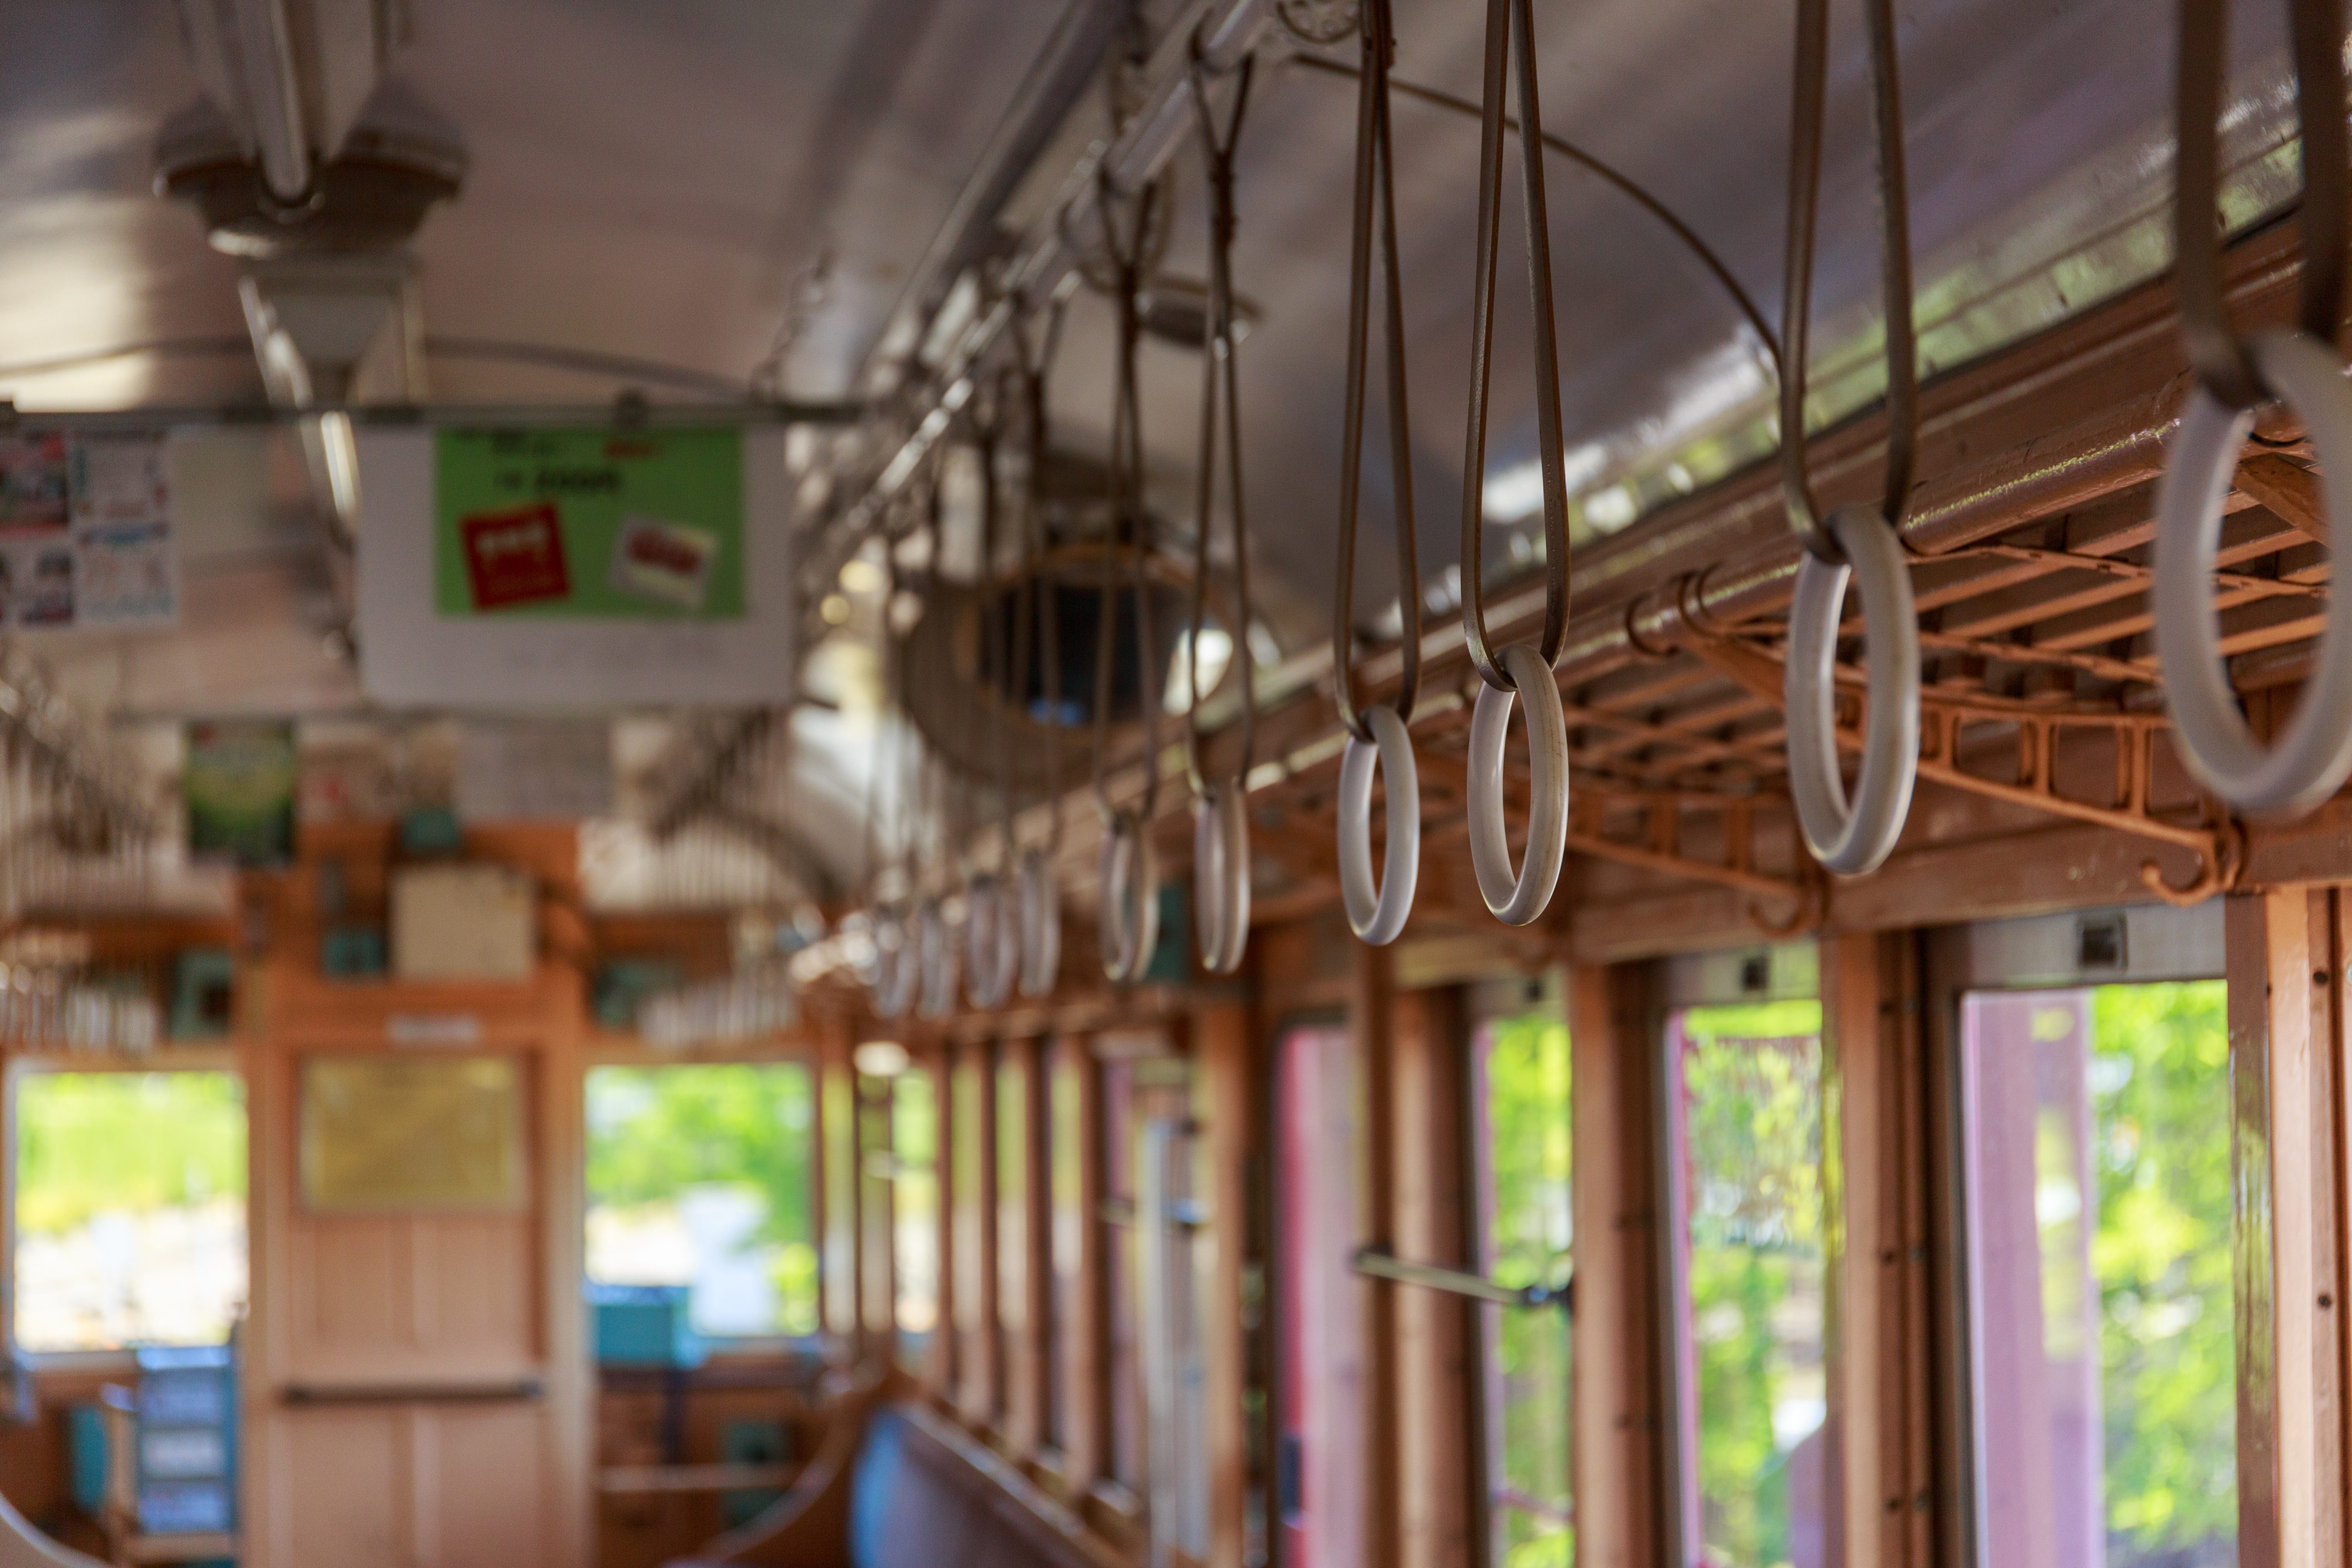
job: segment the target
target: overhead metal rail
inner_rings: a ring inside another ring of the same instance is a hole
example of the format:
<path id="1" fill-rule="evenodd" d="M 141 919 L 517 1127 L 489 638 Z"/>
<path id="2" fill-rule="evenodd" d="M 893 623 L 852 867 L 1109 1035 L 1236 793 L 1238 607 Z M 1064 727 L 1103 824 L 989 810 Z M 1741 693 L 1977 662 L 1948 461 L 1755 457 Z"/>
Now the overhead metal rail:
<path id="1" fill-rule="evenodd" d="M 218 427 L 245 428 L 295 427 L 326 416 L 341 416 L 358 427 L 415 427 L 454 426 L 472 427 L 564 426 L 611 424 L 625 427 L 661 428 L 853 424 L 867 411 L 853 402 L 752 400 L 667 405 L 646 402 L 566 404 L 436 403 L 432 404 L 313 404 L 300 407 L 247 403 L 215 405 L 162 405 L 110 410 L 27 409 L 0 399 L 0 434 L 29 430 L 94 434 Z"/>
<path id="2" fill-rule="evenodd" d="M 1086 231 L 1103 180 L 1122 195 L 1140 191 L 1161 172 L 1186 137 L 1195 110 L 1191 76 L 1196 40 L 1202 68 L 1214 79 L 1235 69 L 1274 26 L 1272 0 L 1196 0 L 1166 33 L 1150 63 L 1139 109 L 1116 141 L 1093 148 L 1076 163 L 1048 211 L 1031 226 L 998 279 L 999 290 L 956 337 L 926 384 L 898 405 L 898 435 L 883 439 L 887 452 L 854 500 L 833 512 L 805 546 L 799 582 L 804 628 L 811 637 L 822 634 L 817 607 L 844 563 L 868 536 L 973 393 L 976 368 L 1022 313 L 1046 300 L 1073 276 L 1079 261 L 1065 237 Z"/>

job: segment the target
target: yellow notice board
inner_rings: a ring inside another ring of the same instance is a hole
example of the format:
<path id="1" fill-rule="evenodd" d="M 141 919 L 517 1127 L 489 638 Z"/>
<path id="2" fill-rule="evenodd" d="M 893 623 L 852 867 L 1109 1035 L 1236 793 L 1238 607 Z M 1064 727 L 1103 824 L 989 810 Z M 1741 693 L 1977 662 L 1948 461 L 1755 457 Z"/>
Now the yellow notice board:
<path id="1" fill-rule="evenodd" d="M 424 1210 L 449 1212 L 510 1210 L 528 1202 L 520 1066 L 514 1058 L 365 1055 L 310 1057 L 301 1068 L 299 1152 L 302 1202 L 312 1212 L 362 1213 Z"/>

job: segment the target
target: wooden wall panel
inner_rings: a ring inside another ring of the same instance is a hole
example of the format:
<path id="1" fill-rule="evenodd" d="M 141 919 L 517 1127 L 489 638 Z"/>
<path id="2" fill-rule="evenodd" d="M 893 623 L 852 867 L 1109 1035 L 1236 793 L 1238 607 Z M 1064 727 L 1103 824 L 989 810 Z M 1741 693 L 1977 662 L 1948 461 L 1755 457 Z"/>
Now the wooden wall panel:
<path id="1" fill-rule="evenodd" d="M 1671 1434 L 1661 1369 L 1660 1275 L 1654 1096 L 1658 1016 L 1639 972 L 1578 965 L 1569 984 L 1573 1097 L 1574 1313 L 1572 1318 L 1574 1428 L 1573 1475 L 1579 1568 L 1665 1568 L 1671 1468 L 1662 1459 Z"/>
<path id="2" fill-rule="evenodd" d="M 2239 1408 L 2239 1563 L 2245 1568 L 2341 1562 L 2346 1509 L 2344 1274 L 2343 1059 L 2341 891 L 2293 889 L 2230 898 L 2226 912 L 2233 1159 Z"/>
<path id="3" fill-rule="evenodd" d="M 1474 1464 L 1483 1434 L 1474 1431 L 1480 1327 L 1475 1305 L 1462 1298 L 1420 1288 L 1396 1290 L 1402 1568 L 1481 1568 L 1475 1544 L 1483 1534 Z M 1465 1100 L 1468 1080 L 1464 1013 L 1458 991 L 1427 990 L 1400 994 L 1394 1010 L 1396 1246 L 1405 1258 L 1478 1272 L 1467 1224 Z"/>
<path id="4" fill-rule="evenodd" d="M 1946 1528 L 1936 1510 L 1958 1501 L 1936 1485 L 1933 1328 L 1929 1293 L 1927 1160 L 1934 1146 L 1927 1121 L 1920 975 L 1914 941 L 1900 935 L 1838 935 L 1822 942 L 1825 1165 L 1823 1193 L 1829 1238 L 1827 1312 L 1832 1441 L 1843 1488 L 1830 1514 L 1846 1568 L 1926 1568 Z"/>
<path id="5" fill-rule="evenodd" d="M 1210 1308 L 1202 1326 L 1206 1360 L 1211 1563 L 1237 1566 L 1244 1562 L 1251 1447 L 1245 1405 L 1250 1355 L 1249 1330 L 1244 1320 L 1244 1275 L 1250 1259 L 1251 1176 L 1266 1144 L 1255 1117 L 1256 1065 L 1246 1005 L 1238 1000 L 1219 1002 L 1195 1012 L 1193 1036 L 1208 1173 L 1208 1230 L 1196 1239 L 1196 1259 L 1206 1273 Z M 1208 1256 L 1198 1258 L 1203 1241 Z"/>
<path id="6" fill-rule="evenodd" d="M 263 1430 L 280 1484 L 271 1489 L 263 1543 L 269 1562 L 291 1565 L 334 1563 L 341 1568 L 415 1568 L 416 1549 L 409 1453 L 398 1412 L 386 1407 L 353 1408 L 278 1413 Z"/>
<path id="7" fill-rule="evenodd" d="M 1358 1243 L 1362 1246 L 1394 1252 L 1397 1202 L 1394 1044 L 1396 994 L 1390 950 L 1357 943 L 1350 978 L 1349 1024 L 1356 1061 L 1361 1135 L 1351 1157 L 1357 1161 Z M 1382 1279 L 1359 1279 L 1357 1291 L 1362 1311 L 1364 1460 L 1362 1471 L 1363 1559 L 1370 1568 L 1397 1568 L 1403 1526 L 1399 1432 L 1400 1408 L 1397 1351 L 1398 1287 Z"/>

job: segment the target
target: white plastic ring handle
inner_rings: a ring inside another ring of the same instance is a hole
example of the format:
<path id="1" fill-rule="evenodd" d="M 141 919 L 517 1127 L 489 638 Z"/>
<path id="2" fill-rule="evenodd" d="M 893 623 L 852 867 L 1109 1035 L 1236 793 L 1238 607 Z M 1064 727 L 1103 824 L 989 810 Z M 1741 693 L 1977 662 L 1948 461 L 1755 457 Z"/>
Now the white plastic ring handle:
<path id="1" fill-rule="evenodd" d="M 917 944 L 919 965 L 920 994 L 917 1010 L 921 1017 L 933 1020 L 948 1017 L 955 1009 L 960 978 L 959 954 L 953 932 L 940 900 L 926 900 L 917 916 Z"/>
<path id="2" fill-rule="evenodd" d="M 873 922 L 876 949 L 876 965 L 873 998 L 877 1014 L 887 1020 L 903 1017 L 912 999 L 917 971 L 912 939 L 903 912 L 893 909 L 877 911 Z"/>
<path id="3" fill-rule="evenodd" d="M 1239 968 L 1246 949 L 1250 913 L 1250 850 L 1245 792 L 1236 781 L 1210 784 L 1194 807 L 1193 897 L 1195 900 L 1196 931 L 1202 966 L 1210 974 L 1229 975 Z"/>
<path id="4" fill-rule="evenodd" d="M 1117 812 L 1104 843 L 1101 864 L 1102 893 L 1100 929 L 1106 975 L 1116 984 L 1131 984 L 1143 977 L 1157 945 L 1159 931 L 1159 878 L 1156 858 L 1146 826 L 1137 812 Z"/>
<path id="5" fill-rule="evenodd" d="M 2323 633 L 2306 687 L 2275 747 L 2264 748 L 2242 717 L 2221 653 L 2213 583 L 2223 511 L 2252 414 L 2231 411 L 2200 386 L 2190 394 L 2159 489 L 2154 585 L 2155 640 L 2177 749 L 2189 773 L 2207 789 L 2241 811 L 2271 816 L 2305 813 L 2333 795 L 2352 770 L 2352 586 L 2336 585 L 2327 598 Z M 2274 331 L 2254 335 L 2247 344 L 2253 365 L 2268 387 L 2303 416 L 2320 462 L 2331 552 L 2352 562 L 2352 385 L 2336 352 L 2298 332 Z"/>
<path id="6" fill-rule="evenodd" d="M 1056 987 L 1060 966 L 1061 935 L 1059 889 L 1045 851 L 1032 847 L 1022 858 L 1018 879 L 1021 965 L 1020 988 L 1023 995 L 1034 998 L 1050 995 Z"/>
<path id="7" fill-rule="evenodd" d="M 1919 745 L 1921 665 L 1917 620 L 1907 563 L 1895 531 L 1874 509 L 1846 506 L 1832 512 L 1826 523 L 1851 564 L 1835 566 L 1808 552 L 1801 562 L 1790 609 L 1784 695 L 1790 791 L 1808 851 L 1826 870 L 1857 877 L 1875 870 L 1890 854 L 1904 826 L 1916 784 Z M 1861 770 L 1850 806 L 1837 755 L 1834 665 L 1844 597 L 1850 578 L 1858 586 L 1866 628 L 1867 709 Z"/>
<path id="8" fill-rule="evenodd" d="M 965 933 L 970 999 L 981 1009 L 996 1009 L 1009 999 L 1020 969 L 1019 928 L 1009 907 L 1008 890 L 997 876 L 975 877 L 966 893 Z"/>
<path id="9" fill-rule="evenodd" d="M 1360 716 L 1373 737 L 1370 744 L 1351 732 L 1342 753 L 1337 801 L 1337 850 L 1343 901 L 1351 928 L 1362 941 L 1377 946 L 1393 942 L 1403 928 L 1415 899 L 1420 852 L 1420 806 L 1416 764 L 1407 727 L 1392 707 L 1383 704 L 1365 709 Z M 1387 854 L 1376 884 L 1370 826 L 1370 800 L 1375 767 L 1386 779 Z"/>
<path id="10" fill-rule="evenodd" d="M 1467 823 L 1474 870 L 1489 910 L 1507 924 L 1526 925 L 1538 918 L 1550 902 L 1564 861 L 1568 826 L 1570 775 L 1565 717 L 1553 671 L 1533 645 L 1512 644 L 1501 650 L 1500 662 L 1515 690 L 1482 684 L 1474 710 L 1467 754 Z M 1530 788 L 1528 837 L 1522 866 L 1514 872 L 1507 837 L 1504 805 L 1504 753 L 1512 705 L 1524 699 L 1530 762 Z"/>

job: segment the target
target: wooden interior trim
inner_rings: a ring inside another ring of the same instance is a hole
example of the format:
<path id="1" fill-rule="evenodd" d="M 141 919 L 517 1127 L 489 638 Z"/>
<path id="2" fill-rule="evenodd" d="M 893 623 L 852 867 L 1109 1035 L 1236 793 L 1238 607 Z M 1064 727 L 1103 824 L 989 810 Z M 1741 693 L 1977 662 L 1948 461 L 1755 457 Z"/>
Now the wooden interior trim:
<path id="1" fill-rule="evenodd" d="M 1396 1247 L 1397 1184 L 1394 1159 L 1398 1148 L 1394 1060 L 1396 996 L 1391 950 L 1357 943 L 1352 950 L 1348 1023 L 1356 1063 L 1360 1135 L 1355 1152 L 1359 1245 L 1391 1251 Z M 1397 1286 L 1387 1280 L 1359 1277 L 1355 1287 L 1362 1310 L 1364 1458 L 1362 1470 L 1363 1552 L 1367 1568 L 1400 1568 L 1404 1513 L 1402 1489 Z"/>
<path id="2" fill-rule="evenodd" d="M 934 1321 L 920 1382 L 925 1395 L 940 1404 L 951 1403 L 960 1371 L 958 1295 L 960 1276 L 956 1255 L 956 1152 L 953 1107 L 953 1075 L 951 1060 L 944 1050 L 931 1049 L 918 1057 L 911 1071 L 923 1073 L 930 1084 L 933 1117 L 934 1231 L 936 1296 Z"/>
<path id="3" fill-rule="evenodd" d="M 1667 1568 L 1670 1468 L 1662 1459 L 1673 1434 L 1662 1373 L 1658 1224 L 1664 1206 L 1657 1190 L 1654 1012 L 1647 976 L 1638 970 L 1580 965 L 1570 973 L 1569 992 L 1573 1089 L 1572 1194 L 1576 1308 L 1572 1319 L 1573 1480 L 1579 1563 L 1585 1568 Z"/>
<path id="4" fill-rule="evenodd" d="M 1061 1397 L 1066 1481 L 1073 1496 L 1084 1497 L 1108 1470 L 1108 1335 L 1107 1262 L 1098 1213 L 1103 1194 L 1103 1105 L 1100 1070 L 1083 1036 L 1065 1034 L 1053 1040 L 1054 1138 L 1052 1244 L 1058 1258 L 1057 1276 L 1070 1281 L 1060 1305 Z"/>
<path id="5" fill-rule="evenodd" d="M 1192 1033 L 1195 1054 L 1196 1100 L 1204 1109 L 1196 1169 L 1201 1172 L 1207 1213 L 1206 1231 L 1194 1235 L 1196 1268 L 1206 1268 L 1209 1305 L 1202 1325 L 1206 1379 L 1206 1431 L 1210 1562 L 1240 1563 L 1245 1552 L 1251 1447 L 1245 1411 L 1251 1342 L 1244 1317 L 1244 1275 L 1249 1261 L 1253 1173 L 1261 1167 L 1265 1143 L 1255 1122 L 1253 1084 L 1259 1073 L 1247 1006 L 1239 1000 L 1218 1000 L 1196 1010 Z M 1208 1252 L 1204 1266 L 1198 1251 L 1204 1242 Z"/>
<path id="6" fill-rule="evenodd" d="M 1824 1176 L 1830 1289 L 1827 1301 L 1831 1423 L 1844 1484 L 1833 1515 L 1848 1568 L 1929 1568 L 1940 1531 L 1935 1517 L 1932 1328 L 1928 1318 L 1925 1111 L 1920 973 L 1916 943 L 1904 935 L 1850 934 L 1822 941 Z"/>
<path id="7" fill-rule="evenodd" d="M 1480 1307 L 1463 1298 L 1426 1289 L 1392 1290 L 1397 1322 L 1399 1455 L 1402 1521 L 1401 1568 L 1443 1568 L 1486 1561 L 1479 1457 L 1484 1447 Z M 1473 1194 L 1465 1188 L 1468 1064 L 1461 994 L 1450 988 L 1401 992 L 1394 1004 L 1394 1174 L 1397 1210 L 1395 1242 L 1400 1256 L 1479 1273 L 1470 1217 Z"/>
<path id="8" fill-rule="evenodd" d="M 2334 1065 L 2341 1057 L 2334 892 L 2297 889 L 2230 898 L 2225 917 L 2232 1100 L 2233 1229 L 2238 1373 L 2239 1562 L 2245 1568 L 2279 1568 L 2320 1561 L 2323 1545 L 2341 1542 L 2343 1512 L 2342 1330 L 2338 1324 L 2340 1194 L 2336 1179 Z"/>

